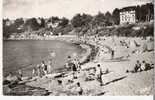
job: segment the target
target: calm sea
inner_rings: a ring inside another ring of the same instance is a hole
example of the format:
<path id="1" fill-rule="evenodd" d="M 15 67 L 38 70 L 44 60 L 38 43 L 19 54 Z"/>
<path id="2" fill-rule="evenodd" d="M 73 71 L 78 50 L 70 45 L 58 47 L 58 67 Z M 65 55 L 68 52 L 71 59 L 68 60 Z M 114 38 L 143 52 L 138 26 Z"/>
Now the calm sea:
<path id="1" fill-rule="evenodd" d="M 24 75 L 31 75 L 32 68 L 37 64 L 41 63 L 42 60 L 48 60 L 50 51 L 54 51 L 56 54 L 55 58 L 53 58 L 53 67 L 52 65 L 53 70 L 61 68 L 63 68 L 64 65 L 67 59 L 67 56 L 76 53 L 80 56 L 80 55 L 86 51 L 82 50 L 79 46 L 69 43 L 60 41 L 52 40 L 13 40 L 11 41 L 4 41 L 3 44 L 3 75 L 5 76 L 10 72 L 16 73 L 18 69 L 21 69 L 24 73 Z"/>

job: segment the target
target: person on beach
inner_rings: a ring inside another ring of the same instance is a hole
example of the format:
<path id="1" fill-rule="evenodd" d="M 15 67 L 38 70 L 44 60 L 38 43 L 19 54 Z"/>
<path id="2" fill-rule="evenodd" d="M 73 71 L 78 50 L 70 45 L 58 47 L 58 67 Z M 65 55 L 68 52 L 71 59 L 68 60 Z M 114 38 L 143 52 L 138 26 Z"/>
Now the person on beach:
<path id="1" fill-rule="evenodd" d="M 58 84 L 58 85 L 62 85 L 62 80 L 57 80 Z"/>
<path id="2" fill-rule="evenodd" d="M 72 60 L 71 56 L 68 56 L 67 62 L 70 63 L 72 62 Z"/>
<path id="3" fill-rule="evenodd" d="M 111 51 L 111 59 L 114 59 L 114 52 L 116 51 L 112 50 Z"/>
<path id="4" fill-rule="evenodd" d="M 142 61 L 141 68 L 142 71 L 146 70 L 145 69 L 146 62 L 144 61 Z"/>
<path id="5" fill-rule="evenodd" d="M 134 72 L 142 71 L 141 66 L 141 64 L 139 60 L 137 60 L 137 61 L 134 68 Z"/>
<path id="6" fill-rule="evenodd" d="M 52 67 L 51 69 L 52 65 L 52 61 L 49 60 L 49 62 L 47 66 L 47 70 L 48 74 L 51 74 Z"/>
<path id="7" fill-rule="evenodd" d="M 73 65 L 73 62 L 71 56 L 69 56 L 68 55 L 67 60 L 66 66 L 67 70 L 70 70 L 72 65 Z"/>
<path id="8" fill-rule="evenodd" d="M 80 70 L 81 68 L 80 63 L 78 59 L 79 58 L 75 58 L 73 61 L 73 62 L 75 65 L 77 70 Z"/>
<path id="9" fill-rule="evenodd" d="M 41 67 L 38 63 L 37 68 L 37 75 L 38 77 L 42 77 L 41 71 Z"/>
<path id="10" fill-rule="evenodd" d="M 22 78 L 23 76 L 22 70 L 19 69 L 18 72 L 19 78 Z"/>
<path id="11" fill-rule="evenodd" d="M 56 57 L 56 53 L 54 51 L 50 51 L 49 56 L 50 54 L 47 67 L 47 72 L 50 73 L 51 73 L 53 62 L 54 64 L 53 60 L 54 61 L 53 59 Z"/>
<path id="12" fill-rule="evenodd" d="M 154 65 L 152 64 L 146 63 L 145 66 L 145 71 L 152 69 Z"/>
<path id="13" fill-rule="evenodd" d="M 96 77 L 99 82 L 100 82 L 100 86 L 104 85 L 103 84 L 102 77 L 102 70 L 100 64 L 98 64 L 96 68 Z"/>
<path id="14" fill-rule="evenodd" d="M 78 94 L 78 95 L 82 95 L 83 94 L 83 90 L 79 82 L 78 81 L 76 91 Z"/>
<path id="15" fill-rule="evenodd" d="M 67 63 L 65 63 L 65 66 L 66 68 L 68 72 L 70 68 L 69 69 L 69 64 Z"/>
<path id="16" fill-rule="evenodd" d="M 47 74 L 47 66 L 43 60 L 41 63 L 41 72 L 42 76 Z"/>
<path id="17" fill-rule="evenodd" d="M 45 63 L 44 68 L 44 74 L 47 75 L 48 73 L 48 67 Z"/>
<path id="18" fill-rule="evenodd" d="M 142 70 L 145 71 L 150 70 L 152 68 L 150 64 L 145 62 L 146 61 L 142 61 Z"/>
<path id="19" fill-rule="evenodd" d="M 53 51 L 50 52 L 50 57 L 53 58 L 56 56 L 56 53 Z"/>
<path id="20" fill-rule="evenodd" d="M 35 66 L 32 70 L 32 77 L 33 77 L 37 76 L 37 68 Z"/>
<path id="21" fill-rule="evenodd" d="M 77 77 L 77 69 L 75 64 L 73 62 L 71 67 L 73 74 L 73 78 L 76 79 Z"/>

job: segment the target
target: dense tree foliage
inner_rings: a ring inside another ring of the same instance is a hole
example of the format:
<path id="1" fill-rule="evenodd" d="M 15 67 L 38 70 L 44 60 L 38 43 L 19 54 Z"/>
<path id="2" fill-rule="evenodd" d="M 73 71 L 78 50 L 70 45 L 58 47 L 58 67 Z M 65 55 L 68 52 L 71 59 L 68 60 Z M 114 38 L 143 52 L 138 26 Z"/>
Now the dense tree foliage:
<path id="1" fill-rule="evenodd" d="M 77 28 L 75 27 L 80 27 L 88 25 L 91 21 L 92 20 L 92 16 L 87 14 L 84 14 L 80 15 L 82 14 L 78 14 L 76 15 L 75 15 L 71 21 L 71 22 L 73 26 L 73 27 Z"/>
<path id="2" fill-rule="evenodd" d="M 63 18 L 59 20 L 61 20 L 59 24 L 59 26 L 63 27 L 63 28 L 67 26 L 69 24 L 69 20 L 67 18 L 63 17 Z"/>
<path id="3" fill-rule="evenodd" d="M 38 23 L 36 18 L 31 18 L 27 20 L 24 25 L 26 29 L 26 30 L 30 30 L 34 31 L 39 29 L 40 28 L 40 24 Z"/>
<path id="4" fill-rule="evenodd" d="M 113 22 L 112 16 L 110 12 L 106 12 L 105 15 L 106 22 L 106 26 L 110 26 L 114 23 Z"/>
<path id="5" fill-rule="evenodd" d="M 95 16 L 91 16 L 91 15 L 83 13 L 84 14 L 77 14 L 70 20 L 64 17 L 62 18 L 56 17 L 58 16 L 53 16 L 49 18 L 43 19 L 45 18 L 31 18 L 27 19 L 19 18 L 15 20 L 3 19 L 3 36 L 7 38 L 8 37 L 12 34 L 15 33 L 19 34 L 20 33 L 28 31 L 38 31 L 42 29 L 44 31 L 50 31 L 56 35 L 60 33 L 64 34 L 68 34 L 71 31 L 75 31 L 75 34 L 78 33 L 78 35 L 85 35 L 85 34 L 89 35 L 96 34 L 100 34 L 102 29 L 107 32 L 104 34 L 109 34 L 110 32 L 109 30 L 107 31 L 103 29 L 107 27 L 106 26 L 118 25 L 120 21 L 120 13 L 121 9 L 116 8 L 111 12 L 113 13 L 108 12 L 104 13 L 100 12 L 96 15 Z M 147 4 L 139 6 L 135 6 L 136 16 L 136 21 L 139 22 L 143 22 L 152 20 L 154 17 L 154 5 L 151 3 L 147 3 Z M 116 31 L 115 34 L 119 34 L 119 32 L 126 36 L 131 30 L 123 28 Z M 152 32 L 153 28 L 149 26 L 147 31 L 146 29 L 145 32 L 151 32 L 148 34 L 152 34 Z M 142 35 L 143 35 L 144 31 L 138 31 L 135 33 Z M 135 35 L 133 32 L 132 35 Z M 49 25 L 50 27 L 47 26 Z M 45 33 L 47 32 L 42 32 Z"/>
<path id="6" fill-rule="evenodd" d="M 115 25 L 116 23 L 118 25 L 120 21 L 120 11 L 117 7 L 116 10 L 115 8 L 112 14 L 113 20 Z"/>
<path id="7" fill-rule="evenodd" d="M 46 26 L 45 19 L 44 18 L 40 18 L 41 23 L 40 26 L 42 28 L 44 28 Z"/>
<path id="8" fill-rule="evenodd" d="M 95 17 L 94 20 L 93 24 L 101 26 L 104 26 L 106 21 L 104 14 L 104 13 L 99 12 Z"/>
<path id="9" fill-rule="evenodd" d="M 54 23 L 55 23 L 61 20 L 58 18 L 60 17 L 54 16 L 51 17 L 51 22 Z"/>

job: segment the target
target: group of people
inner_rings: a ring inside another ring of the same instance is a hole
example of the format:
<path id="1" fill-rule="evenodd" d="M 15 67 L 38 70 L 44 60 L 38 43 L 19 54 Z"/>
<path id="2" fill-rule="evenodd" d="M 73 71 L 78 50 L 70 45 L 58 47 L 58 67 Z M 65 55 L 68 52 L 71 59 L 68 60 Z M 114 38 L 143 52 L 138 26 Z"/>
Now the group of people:
<path id="1" fill-rule="evenodd" d="M 71 58 L 71 56 L 68 56 L 68 61 L 67 59 L 66 65 L 65 65 L 68 71 L 73 71 L 75 74 L 75 72 L 80 70 L 81 68 L 80 62 L 78 58 Z"/>
<path id="2" fill-rule="evenodd" d="M 139 60 L 137 60 L 133 70 L 131 72 L 135 73 L 143 71 L 145 71 L 149 70 L 153 68 L 153 64 L 150 64 L 143 60 L 141 63 Z M 129 72 L 129 70 L 125 71 L 128 72 Z"/>
<path id="3" fill-rule="evenodd" d="M 147 63 L 143 60 L 141 64 L 139 60 L 137 60 L 137 61 L 134 68 L 134 72 L 138 72 L 145 71 L 152 69 L 152 65 L 151 65 L 148 63 Z"/>
<path id="4" fill-rule="evenodd" d="M 43 77 L 43 76 L 48 74 L 51 73 L 51 65 L 49 64 L 45 64 L 45 61 L 42 61 L 40 65 L 39 63 L 36 67 L 34 67 L 32 71 L 32 75 L 33 77 L 38 76 L 39 77 Z"/>
<path id="5" fill-rule="evenodd" d="M 107 69 L 105 71 L 103 71 L 101 65 L 100 64 L 97 64 L 95 67 L 91 67 L 92 68 L 86 69 L 87 72 L 86 72 L 86 78 L 85 78 L 85 81 L 97 80 L 100 83 L 100 86 L 102 86 L 106 83 L 103 82 L 103 77 L 102 76 L 103 76 L 103 74 L 106 74 L 109 73 L 109 70 Z M 104 73 L 103 72 L 104 72 Z"/>

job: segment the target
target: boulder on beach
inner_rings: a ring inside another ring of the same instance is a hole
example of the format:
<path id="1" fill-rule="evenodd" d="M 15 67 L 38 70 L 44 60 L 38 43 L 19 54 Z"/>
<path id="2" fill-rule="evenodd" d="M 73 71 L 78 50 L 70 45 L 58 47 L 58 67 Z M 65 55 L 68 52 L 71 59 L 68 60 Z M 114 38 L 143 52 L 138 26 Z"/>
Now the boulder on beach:
<path id="1" fill-rule="evenodd" d="M 8 85 L 4 85 L 3 88 L 3 94 L 8 94 L 12 91 L 11 90 Z"/>
<path id="2" fill-rule="evenodd" d="M 6 79 L 7 81 L 14 82 L 19 80 L 17 76 L 8 76 Z"/>

